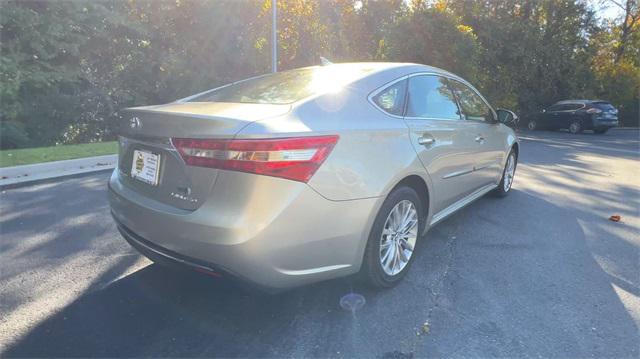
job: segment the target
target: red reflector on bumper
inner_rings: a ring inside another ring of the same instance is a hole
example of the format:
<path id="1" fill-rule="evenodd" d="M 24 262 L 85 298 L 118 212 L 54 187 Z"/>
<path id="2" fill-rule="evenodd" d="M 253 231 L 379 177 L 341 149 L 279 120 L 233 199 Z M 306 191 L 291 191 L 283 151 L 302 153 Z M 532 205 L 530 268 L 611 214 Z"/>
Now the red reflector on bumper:
<path id="1" fill-rule="evenodd" d="M 201 268 L 196 267 L 195 270 L 196 271 L 210 276 L 218 278 L 222 278 L 222 275 L 219 273 L 211 271 Z"/>

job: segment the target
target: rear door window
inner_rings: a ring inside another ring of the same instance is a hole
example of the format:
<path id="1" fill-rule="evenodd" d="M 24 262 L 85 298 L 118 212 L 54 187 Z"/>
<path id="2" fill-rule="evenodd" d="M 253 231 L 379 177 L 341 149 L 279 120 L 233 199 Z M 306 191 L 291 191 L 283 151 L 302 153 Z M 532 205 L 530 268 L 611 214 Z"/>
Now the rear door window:
<path id="1" fill-rule="evenodd" d="M 391 85 L 376 95 L 372 98 L 373 102 L 381 109 L 386 112 L 393 115 L 402 116 L 404 111 L 407 80 L 401 80 Z"/>
<path id="2" fill-rule="evenodd" d="M 408 100 L 406 116 L 416 118 L 423 118 L 444 119 L 459 120 L 460 116 L 458 108 L 453 94 L 447 83 L 447 79 L 434 75 L 419 75 L 410 77 L 408 87 Z"/>

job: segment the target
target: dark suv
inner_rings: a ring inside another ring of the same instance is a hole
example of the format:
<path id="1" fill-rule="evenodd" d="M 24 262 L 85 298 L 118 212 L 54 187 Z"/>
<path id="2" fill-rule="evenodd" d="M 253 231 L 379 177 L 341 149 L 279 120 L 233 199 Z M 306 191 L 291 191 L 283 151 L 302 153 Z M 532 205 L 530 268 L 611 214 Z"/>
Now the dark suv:
<path id="1" fill-rule="evenodd" d="M 553 130 L 558 129 L 567 129 L 572 133 L 579 133 L 585 130 L 592 130 L 598 134 L 603 134 L 610 128 L 618 126 L 618 110 L 609 102 L 597 100 L 567 100 L 558 102 L 544 110 L 535 118 L 528 121 L 528 130 L 545 129 Z"/>

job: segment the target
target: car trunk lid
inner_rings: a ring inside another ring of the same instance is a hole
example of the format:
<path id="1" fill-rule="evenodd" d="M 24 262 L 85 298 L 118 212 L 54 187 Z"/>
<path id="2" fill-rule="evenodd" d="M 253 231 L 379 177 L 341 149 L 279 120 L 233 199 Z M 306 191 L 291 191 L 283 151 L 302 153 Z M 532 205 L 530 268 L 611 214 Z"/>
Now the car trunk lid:
<path id="1" fill-rule="evenodd" d="M 283 115 L 289 111 L 290 105 L 249 104 L 231 103 L 201 103 L 186 102 L 163 105 L 133 108 L 122 111 L 122 117 L 118 169 L 125 185 L 149 198 L 174 207 L 186 210 L 194 210 L 198 208 L 212 189 L 219 171 L 215 169 L 187 166 L 173 145 L 170 138 L 232 138 L 249 123 L 264 119 Z M 156 180 L 147 182 L 147 177 L 141 177 L 139 170 L 143 171 Z"/>

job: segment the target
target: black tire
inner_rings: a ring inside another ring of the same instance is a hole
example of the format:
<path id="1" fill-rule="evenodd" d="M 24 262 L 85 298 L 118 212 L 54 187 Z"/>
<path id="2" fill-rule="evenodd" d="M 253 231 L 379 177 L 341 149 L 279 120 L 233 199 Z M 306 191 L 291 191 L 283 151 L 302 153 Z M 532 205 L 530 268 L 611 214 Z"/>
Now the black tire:
<path id="1" fill-rule="evenodd" d="M 505 163 L 505 167 L 503 170 L 503 174 L 500 182 L 497 188 L 493 190 L 494 195 L 501 197 L 506 197 L 511 191 L 513 180 L 517 166 L 517 156 L 516 152 L 512 149 L 509 154 Z M 514 163 L 513 174 L 511 182 L 505 191 L 505 175 L 507 171 L 507 167 L 511 156 L 513 156 Z"/>
<path id="2" fill-rule="evenodd" d="M 535 130 L 539 129 L 539 128 L 538 124 L 536 120 L 529 120 L 527 124 L 527 129 L 531 131 L 535 131 Z"/>
<path id="3" fill-rule="evenodd" d="M 573 134 L 577 134 L 582 132 L 584 128 L 583 127 L 582 121 L 578 120 L 579 119 L 574 119 L 570 124 L 568 130 L 569 128 L 569 132 Z"/>
<path id="4" fill-rule="evenodd" d="M 594 133 L 597 134 L 605 134 L 608 130 L 608 128 L 602 128 L 600 129 L 594 129 Z"/>
<path id="5" fill-rule="evenodd" d="M 394 286 L 405 276 L 414 260 L 415 256 L 415 251 L 425 224 L 425 220 L 423 204 L 415 190 L 409 187 L 403 186 L 397 188 L 390 193 L 382 205 L 376 217 L 371 230 L 365 251 L 361 270 L 360 274 L 363 281 L 373 287 L 378 288 L 389 288 Z M 414 204 L 418 214 L 418 237 L 414 246 L 413 254 L 409 257 L 409 261 L 400 272 L 392 276 L 388 275 L 384 270 L 380 261 L 380 247 L 383 228 L 388 217 L 392 209 L 403 200 L 408 200 Z"/>

